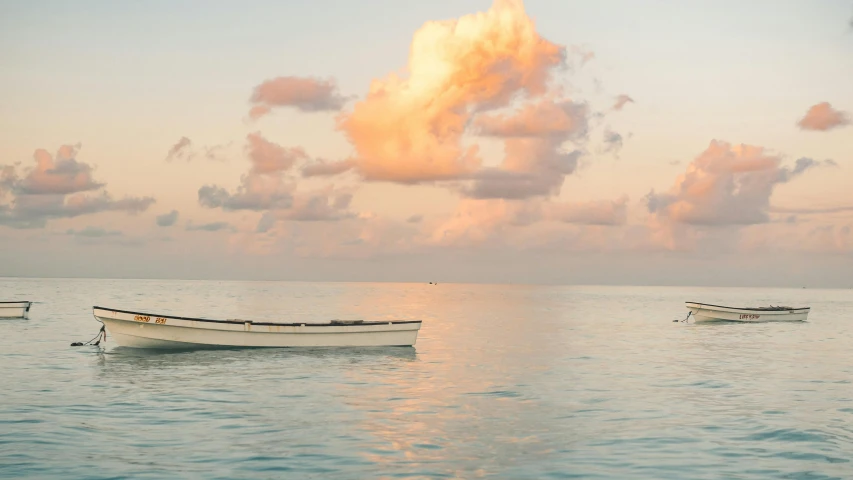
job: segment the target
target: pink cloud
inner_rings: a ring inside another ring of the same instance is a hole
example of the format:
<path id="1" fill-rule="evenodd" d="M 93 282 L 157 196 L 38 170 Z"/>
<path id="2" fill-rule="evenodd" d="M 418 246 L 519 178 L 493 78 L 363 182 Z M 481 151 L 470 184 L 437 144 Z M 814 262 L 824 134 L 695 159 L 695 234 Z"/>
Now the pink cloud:
<path id="1" fill-rule="evenodd" d="M 798 123 L 800 128 L 806 130 L 825 131 L 850 124 L 850 119 L 848 114 L 842 111 L 836 110 L 827 102 L 822 102 L 811 107 L 802 119 Z"/>
<path id="2" fill-rule="evenodd" d="M 18 184 L 18 189 L 24 194 L 66 194 L 100 189 L 104 185 L 94 181 L 92 175 L 93 170 L 91 166 L 75 159 L 79 146 L 62 145 L 57 153 L 55 160 L 46 150 L 39 149 L 33 154 L 36 165 Z"/>
<path id="3" fill-rule="evenodd" d="M 335 80 L 304 77 L 286 76 L 288 77 L 279 77 L 265 81 L 255 88 L 249 102 L 254 104 L 248 115 L 253 119 L 257 119 L 269 113 L 276 107 L 292 107 L 304 112 L 337 111 L 341 109 L 346 102 L 346 98 L 340 95 Z"/>
<path id="4" fill-rule="evenodd" d="M 309 161 L 309 157 L 301 147 L 286 148 L 266 139 L 258 132 L 247 135 L 245 151 L 251 166 L 248 172 L 242 176 L 238 187 L 233 192 L 216 185 L 204 185 L 198 191 L 198 201 L 201 206 L 212 209 L 220 209 L 224 211 L 239 211 L 243 210 L 265 212 L 256 230 L 262 233 L 268 231 L 278 220 L 311 221 L 332 221 L 348 218 L 354 215 L 348 208 L 352 197 L 352 192 L 329 187 L 309 192 L 298 192 L 298 180 L 291 172 L 297 164 Z M 304 172 L 306 165 L 300 168 Z"/>
<path id="5" fill-rule="evenodd" d="M 76 159 L 80 146 L 62 145 L 53 157 L 44 149 L 37 149 L 32 157 L 36 165 L 26 170 L 23 176 L 19 175 L 16 166 L 0 166 L 0 225 L 7 225 L 16 228 L 43 228 L 50 219 L 68 218 L 108 211 L 115 211 L 136 214 L 147 210 L 156 200 L 151 197 L 134 197 L 128 196 L 115 200 L 107 191 L 102 191 L 98 194 L 90 193 L 102 189 L 106 184 L 94 180 L 92 166 Z M 1 203 L 5 198 L 9 198 L 8 203 Z"/>
<path id="6" fill-rule="evenodd" d="M 518 199 L 539 196 L 550 196 L 559 194 L 565 177 L 575 171 L 581 150 L 565 151 L 561 148 L 565 142 L 574 139 L 584 138 L 587 132 L 587 106 L 565 99 L 559 100 L 543 99 L 535 103 L 529 103 L 511 115 L 484 115 L 477 119 L 476 124 L 481 135 L 503 138 L 505 157 L 499 168 L 483 169 L 469 176 L 476 181 L 462 190 L 465 195 L 475 198 L 497 198 Z"/>
<path id="7" fill-rule="evenodd" d="M 507 154 L 502 168 L 483 169 L 468 177 L 474 180 L 472 184 L 460 189 L 464 196 L 482 199 L 494 198 L 511 199 L 525 199 L 535 197 L 547 197 L 559 194 L 566 176 L 574 172 L 581 155 L 580 151 L 563 152 L 556 149 L 553 141 L 545 139 L 507 139 L 505 147 Z"/>
<path id="8" fill-rule="evenodd" d="M 556 203 L 543 200 L 461 199 L 453 213 L 442 219 L 424 224 L 425 245 L 452 247 L 508 247 L 518 249 L 553 249 L 569 251 L 598 250 L 615 250 L 633 248 L 629 246 L 625 229 L 628 201 L 626 196 L 613 201 L 597 201 L 570 203 Z M 632 242 L 636 240 L 632 234 Z"/>
<path id="9" fill-rule="evenodd" d="M 198 191 L 198 201 L 201 206 L 213 209 L 220 208 L 226 211 L 251 210 L 256 211 L 263 211 L 271 209 L 289 209 L 293 203 L 293 195 L 295 191 L 295 183 L 287 181 L 280 176 L 276 175 L 254 174 L 250 173 L 241 177 L 241 183 L 233 194 L 229 192 L 225 188 L 213 185 L 202 186 Z"/>
<path id="10" fill-rule="evenodd" d="M 584 104 L 574 102 L 568 99 L 556 101 L 544 99 L 538 102 L 526 104 L 518 111 L 510 115 L 484 115 L 477 118 L 475 123 L 481 135 L 499 137 L 537 137 L 541 138 L 556 137 L 563 139 L 582 136 L 586 133 L 588 109 Z"/>
<path id="11" fill-rule="evenodd" d="M 789 181 L 809 169 L 819 165 L 834 165 L 831 161 L 819 162 L 806 158 L 798 159 L 793 169 L 781 166 L 781 157 L 767 153 L 763 147 L 746 145 L 732 145 L 716 140 L 689 165 L 685 174 L 679 177 L 669 193 L 657 194 L 653 191 L 646 198 L 648 209 L 653 215 L 680 223 L 699 225 L 747 225 L 767 222 L 770 198 L 776 186 Z"/>
<path id="12" fill-rule="evenodd" d="M 249 112 L 249 116 L 252 120 L 256 120 L 268 114 L 272 111 L 271 107 L 264 105 L 256 105 L 251 108 Z"/>
<path id="13" fill-rule="evenodd" d="M 348 159 L 346 160 L 330 162 L 321 160 L 314 161 L 303 166 L 301 172 L 303 177 L 314 177 L 333 176 L 341 174 L 350 170 L 355 166 L 355 161 Z"/>
<path id="14" fill-rule="evenodd" d="M 300 147 L 286 148 L 267 140 L 258 132 L 247 134 L 247 142 L 246 149 L 249 158 L 252 163 L 252 172 L 258 174 L 267 174 L 289 170 L 297 161 L 308 159 L 307 153 Z"/>
<path id="15" fill-rule="evenodd" d="M 612 108 L 617 111 L 622 110 L 624 106 L 628 103 L 634 103 L 634 100 L 630 96 L 623 94 L 619 94 L 621 95 L 617 96 L 614 104 Z"/>
<path id="16" fill-rule="evenodd" d="M 461 246 L 480 245 L 494 240 L 496 236 L 502 235 L 509 229 L 527 226 L 537 222 L 542 219 L 542 211 L 541 202 L 535 201 L 526 202 L 500 199 L 461 199 L 453 213 L 432 229 L 428 242 L 431 244 L 449 246 Z"/>

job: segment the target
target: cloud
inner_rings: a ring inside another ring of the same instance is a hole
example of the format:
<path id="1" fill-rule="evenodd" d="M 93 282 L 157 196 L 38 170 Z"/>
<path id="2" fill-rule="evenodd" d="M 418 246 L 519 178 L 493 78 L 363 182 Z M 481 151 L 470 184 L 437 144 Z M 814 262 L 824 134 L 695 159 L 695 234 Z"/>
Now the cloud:
<path id="1" fill-rule="evenodd" d="M 116 230 L 106 230 L 100 227 L 87 226 L 81 230 L 68 229 L 66 234 L 73 236 L 91 238 L 99 238 L 117 236 L 122 236 L 123 232 Z"/>
<path id="2" fill-rule="evenodd" d="M 254 104 L 249 113 L 250 118 L 257 119 L 271 112 L 274 107 L 292 107 L 304 112 L 337 111 L 341 109 L 348 99 L 340 95 L 335 80 L 304 77 L 287 76 L 274 78 L 263 82 L 254 89 L 250 102 Z"/>
<path id="3" fill-rule="evenodd" d="M 848 114 L 842 111 L 833 109 L 828 102 L 822 102 L 811 107 L 802 119 L 797 123 L 800 128 L 804 130 L 825 131 L 850 124 L 850 119 Z"/>
<path id="4" fill-rule="evenodd" d="M 25 169 L 22 176 L 17 173 L 17 165 L 0 166 L 0 224 L 16 228 L 43 228 L 50 219 L 68 218 L 109 211 L 114 211 L 137 214 L 146 210 L 155 202 L 155 198 L 126 196 L 116 200 L 106 191 L 93 193 L 106 185 L 93 179 L 93 167 L 76 159 L 80 146 L 64 145 L 58 149 L 55 158 L 43 149 L 36 150 L 33 157 L 36 166 Z"/>
<path id="5" fill-rule="evenodd" d="M 221 208 L 227 211 L 246 210 L 263 211 L 261 210 L 289 208 L 292 204 L 294 185 L 286 184 L 280 177 L 250 174 L 242 176 L 241 183 L 236 192 L 230 194 L 225 188 L 213 185 L 202 186 L 198 191 L 198 200 L 200 205 L 207 208 Z"/>
<path id="6" fill-rule="evenodd" d="M 822 166 L 836 167 L 839 165 L 833 160 L 829 159 L 822 161 L 816 161 L 807 157 L 803 157 L 796 160 L 794 169 L 791 171 L 791 175 L 794 176 L 799 174 L 813 167 Z"/>
<path id="7" fill-rule="evenodd" d="M 588 110 L 585 104 L 576 103 L 570 100 L 553 101 L 546 99 L 526 106 L 511 115 L 505 115 L 501 114 L 480 116 L 475 123 L 478 128 L 480 135 L 504 138 L 550 138 L 554 137 L 565 140 L 570 138 L 583 136 L 587 130 L 587 114 Z"/>
<path id="8" fill-rule="evenodd" d="M 423 219 L 423 215 L 413 215 L 409 217 L 408 217 L 406 221 L 408 223 L 420 223 Z"/>
<path id="9" fill-rule="evenodd" d="M 177 210 L 172 210 L 171 212 L 164 214 L 156 216 L 156 224 L 161 227 L 168 227 L 173 226 L 176 222 L 178 218 L 179 214 Z"/>
<path id="10" fill-rule="evenodd" d="M 184 136 L 179 139 L 170 149 L 165 159 L 166 162 L 171 162 L 180 159 L 188 162 L 198 157 L 202 157 L 207 160 L 214 161 L 224 160 L 222 151 L 230 146 L 230 143 L 221 145 L 205 146 L 200 147 L 200 151 L 194 148 L 191 139 Z"/>
<path id="11" fill-rule="evenodd" d="M 262 217 L 255 232 L 233 236 L 230 240 L 231 244 L 253 254 L 266 255 L 274 253 L 285 253 L 304 258 L 370 258 L 416 252 L 418 247 L 417 236 L 419 229 L 414 225 L 386 218 L 367 212 L 341 219 L 335 222 L 319 221 L 286 222 L 275 216 L 281 212 L 269 212 Z"/>
<path id="12" fill-rule="evenodd" d="M 834 162 L 819 162 L 806 158 L 798 159 L 793 169 L 781 166 L 781 158 L 766 152 L 763 147 L 746 145 L 733 145 L 716 140 L 711 142 L 708 148 L 690 163 L 685 174 L 679 177 L 669 193 L 659 195 L 653 191 L 645 198 L 649 212 L 661 219 L 668 219 L 674 222 L 696 225 L 747 225 L 764 223 L 769 220 L 769 201 L 775 187 L 792 179 L 817 165 L 833 165 Z"/>
<path id="13" fill-rule="evenodd" d="M 75 158 L 80 146 L 63 145 L 58 151 L 55 159 L 44 149 L 37 149 L 33 156 L 36 163 L 35 167 L 30 169 L 26 175 L 15 184 L 15 189 L 18 193 L 31 195 L 54 194 L 68 194 L 96 190 L 105 185 L 92 180 L 92 167 L 86 163 L 78 162 Z"/>
<path id="14" fill-rule="evenodd" d="M 269 212 L 265 212 L 261 217 L 256 227 L 256 233 L 265 233 L 271 230 L 277 221 L 274 215 Z"/>
<path id="15" fill-rule="evenodd" d="M 351 111 L 340 116 L 339 126 L 355 148 L 357 170 L 367 180 L 409 183 L 455 179 L 473 173 L 481 164 L 478 145 L 462 146 L 462 140 L 473 120 L 479 113 L 508 106 L 514 98 L 539 96 L 547 92 L 552 70 L 565 64 L 566 49 L 543 38 L 536 32 L 533 21 L 526 15 L 521 0 L 499 0 L 486 12 L 440 22 L 428 22 L 415 33 L 410 50 L 407 79 L 392 75 L 373 82 L 366 98 L 356 103 Z"/>
<path id="16" fill-rule="evenodd" d="M 493 247 L 501 245 L 524 249 L 540 246 L 549 242 L 559 245 L 562 239 L 573 237 L 577 247 L 582 243 L 602 243 L 602 237 L 614 236 L 615 228 L 620 228 L 627 223 L 628 198 L 624 196 L 614 201 L 607 200 L 572 203 L 556 203 L 544 200 L 474 199 L 461 199 L 453 213 L 436 224 L 426 225 L 429 230 L 426 243 L 430 245 L 465 247 L 488 245 Z M 592 234 L 583 230 L 591 228 L 605 231 Z"/>
<path id="17" fill-rule="evenodd" d="M 577 167 L 578 160 L 583 153 L 579 151 L 565 152 L 555 152 L 550 144 L 541 140 L 507 140 L 508 158 L 512 159 L 519 170 L 500 169 L 485 169 L 469 177 L 475 180 L 470 186 L 460 188 L 464 196 L 476 199 L 505 199 L 516 200 L 551 196 L 559 194 L 566 175 L 573 173 Z"/>
<path id="18" fill-rule="evenodd" d="M 289 220 L 305 222 L 326 221 L 336 221 L 355 217 L 355 214 L 348 210 L 352 197 L 351 193 L 336 191 L 331 186 L 314 192 L 300 193 L 295 196 L 291 207 L 273 212 L 276 218 L 284 220 Z"/>
<path id="19" fill-rule="evenodd" d="M 612 109 L 618 111 L 622 110 L 624 106 L 628 103 L 634 103 L 634 101 L 629 95 L 621 94 L 616 97 L 616 99 Z"/>
<path id="20" fill-rule="evenodd" d="M 313 191 L 301 192 L 297 191 L 297 181 L 295 177 L 288 174 L 297 163 L 308 160 L 308 155 L 300 147 L 286 148 L 265 139 L 257 133 L 247 135 L 246 153 L 251 165 L 250 170 L 241 177 L 241 183 L 233 193 L 220 186 L 212 185 L 205 185 L 198 190 L 198 200 L 200 205 L 207 208 L 229 211 L 247 210 L 265 212 L 256 230 L 260 233 L 265 233 L 279 220 L 310 221 L 334 221 L 354 216 L 348 209 L 353 195 L 350 191 L 328 187 Z M 301 170 L 304 175 L 305 166 Z"/>
<path id="21" fill-rule="evenodd" d="M 623 146 L 624 140 L 622 135 L 616 132 L 612 131 L 608 129 L 605 129 L 603 141 L 604 147 L 604 153 L 613 153 L 617 157 Z"/>
<path id="22" fill-rule="evenodd" d="M 559 194 L 565 178 L 576 170 L 578 161 L 582 154 L 581 150 L 565 151 L 562 146 L 568 140 L 585 138 L 588 128 L 587 117 L 588 109 L 586 105 L 566 99 L 557 100 L 545 99 L 526 105 L 511 115 L 498 114 L 481 116 L 475 123 L 480 135 L 504 139 L 505 158 L 499 168 L 485 168 L 467 176 L 474 180 L 473 184 L 461 189 L 463 195 L 473 198 L 492 198 L 521 199 L 539 196 L 551 196 Z"/>
<path id="23" fill-rule="evenodd" d="M 774 207 L 770 207 L 769 210 L 772 213 L 805 215 L 814 214 L 823 214 L 842 213 L 853 212 L 853 206 L 834 206 L 836 207 L 812 208 L 796 208 Z"/>
<path id="24" fill-rule="evenodd" d="M 349 159 L 340 161 L 330 162 L 318 160 L 303 166 L 301 172 L 303 177 L 332 176 L 338 175 L 350 170 L 355 166 L 355 162 Z"/>
<path id="25" fill-rule="evenodd" d="M 169 150 L 166 157 L 166 161 L 170 162 L 176 159 L 184 159 L 188 160 L 192 157 L 190 151 L 192 143 L 190 139 L 184 136 L 179 139 Z"/>
<path id="26" fill-rule="evenodd" d="M 16 166 L 12 165 L 0 165 L 0 198 L 12 192 L 13 189 L 17 184 L 19 180 L 16 169 Z"/>
<path id="27" fill-rule="evenodd" d="M 156 200 L 151 197 L 125 197 L 116 201 L 105 192 L 99 195 L 76 194 L 71 196 L 57 195 L 18 195 L 12 205 L 0 205 L 0 225 L 6 225 L 15 228 L 41 228 L 45 226 L 47 221 L 51 219 L 68 218 L 109 211 L 124 212 L 130 214 L 138 214 L 148 209 Z"/>
<path id="28" fill-rule="evenodd" d="M 185 229 L 188 231 L 196 231 L 213 232 L 225 230 L 234 230 L 230 224 L 226 222 L 213 222 L 199 225 L 195 225 L 191 223 L 188 223 Z"/>
<path id="29" fill-rule="evenodd" d="M 249 133 L 246 138 L 245 150 L 251 165 L 250 171 L 241 178 L 241 184 L 234 193 L 229 193 L 225 188 L 213 185 L 202 186 L 198 191 L 199 204 L 208 208 L 221 208 L 225 210 L 251 210 L 258 211 L 289 208 L 293 202 L 294 183 L 286 181 L 281 174 L 291 169 L 296 162 L 307 159 L 307 155 L 301 147 L 286 148 L 267 140 L 259 133 Z"/>
<path id="30" fill-rule="evenodd" d="M 628 197 L 622 197 L 613 201 L 606 200 L 571 203 L 555 203 L 543 200 L 523 201 L 499 199 L 461 199 L 454 213 L 437 223 L 430 223 L 425 226 L 429 231 L 425 245 L 460 248 L 475 248 L 481 251 L 488 250 L 547 252 L 592 251 L 611 251 L 633 249 L 632 242 L 638 242 L 636 233 L 630 231 L 627 221 Z"/>
<path id="31" fill-rule="evenodd" d="M 503 235 L 510 229 L 531 225 L 542 219 L 542 207 L 539 201 L 523 201 L 500 199 L 462 199 L 457 206 L 455 212 L 433 229 L 428 240 L 430 244 L 449 246 L 461 246 L 480 245 Z"/>
<path id="32" fill-rule="evenodd" d="M 258 132 L 247 134 L 247 143 L 246 150 L 249 158 L 252 164 L 252 174 L 270 174 L 289 170 L 296 161 L 307 159 L 307 155 L 301 147 L 286 148 L 267 140 Z"/>

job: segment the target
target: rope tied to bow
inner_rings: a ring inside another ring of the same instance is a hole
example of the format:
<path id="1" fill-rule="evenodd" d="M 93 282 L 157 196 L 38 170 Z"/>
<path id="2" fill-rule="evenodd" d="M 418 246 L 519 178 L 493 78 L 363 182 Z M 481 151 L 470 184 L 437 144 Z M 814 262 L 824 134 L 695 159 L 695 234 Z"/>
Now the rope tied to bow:
<path id="1" fill-rule="evenodd" d="M 73 346 L 88 346 L 86 345 L 98 346 L 102 340 L 105 341 L 106 339 L 106 334 L 105 325 L 102 324 L 101 328 L 96 336 L 87 342 L 75 342 L 70 345 Z"/>

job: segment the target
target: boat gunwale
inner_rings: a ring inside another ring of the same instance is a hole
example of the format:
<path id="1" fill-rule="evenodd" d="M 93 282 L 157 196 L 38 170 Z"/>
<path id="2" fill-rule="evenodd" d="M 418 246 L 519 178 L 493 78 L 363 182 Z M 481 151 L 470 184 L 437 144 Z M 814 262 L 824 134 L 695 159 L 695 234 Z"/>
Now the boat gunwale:
<path id="1" fill-rule="evenodd" d="M 29 301 L 0 301 L 0 304 L 30 304 L 33 302 Z"/>
<path id="2" fill-rule="evenodd" d="M 320 327 L 367 326 L 395 324 L 407 324 L 422 323 L 422 320 L 401 320 L 379 321 L 363 321 L 359 323 L 310 323 L 306 322 L 288 323 L 264 322 L 258 322 L 250 320 L 220 320 L 177 316 L 130 311 L 98 306 L 93 306 L 93 315 L 95 310 L 101 310 L 127 314 L 148 316 L 179 320 L 195 321 L 212 323 L 241 325 L 249 322 L 252 326 L 303 326 Z M 133 320 L 114 319 L 110 320 L 131 321 Z"/>
<path id="3" fill-rule="evenodd" d="M 773 309 L 767 308 L 734 307 L 710 304 L 706 304 L 698 302 L 689 302 L 689 301 L 685 304 L 689 304 L 701 306 L 723 308 L 731 310 L 757 311 L 764 312 L 790 312 L 797 311 L 810 310 L 810 307 L 795 307 L 787 308 L 781 307 L 771 308 Z"/>

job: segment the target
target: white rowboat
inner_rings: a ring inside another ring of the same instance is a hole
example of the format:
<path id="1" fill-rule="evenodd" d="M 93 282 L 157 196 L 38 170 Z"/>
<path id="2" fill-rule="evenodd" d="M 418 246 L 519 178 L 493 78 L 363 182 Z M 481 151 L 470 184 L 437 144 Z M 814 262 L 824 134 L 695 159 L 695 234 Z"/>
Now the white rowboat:
<path id="1" fill-rule="evenodd" d="M 422 320 L 367 321 L 359 320 L 333 320 L 326 323 L 292 323 L 258 322 L 246 320 L 217 320 L 180 317 L 119 310 L 95 306 L 93 310 L 94 316 L 103 323 L 119 346 L 154 349 L 179 349 L 213 347 L 356 347 L 379 346 L 414 346 Z"/>
<path id="2" fill-rule="evenodd" d="M 27 318 L 32 302 L 26 301 L 7 302 L 0 302 L 0 318 Z"/>
<path id="3" fill-rule="evenodd" d="M 729 307 L 692 302 L 686 302 L 687 307 L 696 322 L 722 321 L 755 323 L 805 321 L 811 308 L 776 307 L 748 308 Z"/>

